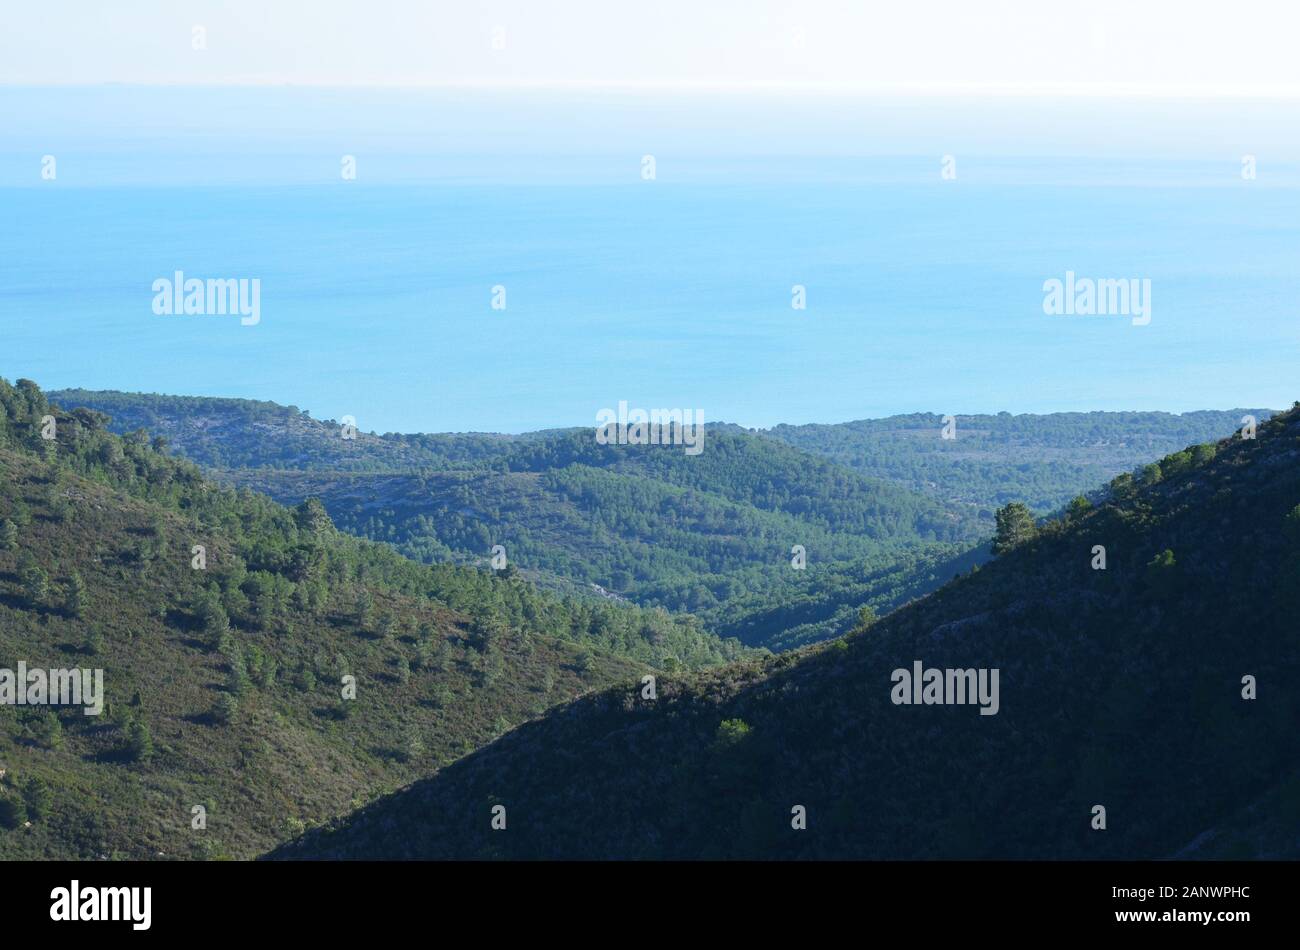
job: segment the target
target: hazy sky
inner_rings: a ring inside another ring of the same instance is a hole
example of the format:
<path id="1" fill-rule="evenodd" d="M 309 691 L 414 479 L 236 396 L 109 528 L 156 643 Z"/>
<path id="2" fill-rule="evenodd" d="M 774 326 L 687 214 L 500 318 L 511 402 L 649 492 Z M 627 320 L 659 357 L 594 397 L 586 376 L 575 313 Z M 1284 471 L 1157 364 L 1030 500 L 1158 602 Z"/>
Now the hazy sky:
<path id="1" fill-rule="evenodd" d="M 931 0 L 915 3 L 817 0 L 352 0 L 45 0 L 6 5 L 0 36 L 0 83 L 98 83 L 502 84 L 801 85 L 828 90 L 952 91 L 956 86 L 974 92 L 1300 96 L 1300 58 L 1294 52 L 1300 5 L 1291 0 L 1241 4 L 1179 0 L 1090 0 L 1086 2 Z M 206 49 L 194 49 L 194 27 L 204 27 Z"/>

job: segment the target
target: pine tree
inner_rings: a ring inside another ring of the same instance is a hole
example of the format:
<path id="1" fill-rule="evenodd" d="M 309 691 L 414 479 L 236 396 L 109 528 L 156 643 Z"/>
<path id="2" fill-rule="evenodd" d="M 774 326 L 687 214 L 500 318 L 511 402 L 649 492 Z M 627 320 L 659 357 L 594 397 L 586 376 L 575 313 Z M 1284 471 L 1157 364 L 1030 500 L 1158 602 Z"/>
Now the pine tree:
<path id="1" fill-rule="evenodd" d="M 220 602 L 214 599 L 204 601 L 200 611 L 200 617 L 204 632 L 216 649 L 223 650 L 229 646 L 230 623 L 229 616 L 225 609 Z"/>
<path id="2" fill-rule="evenodd" d="M 127 754 L 134 761 L 147 761 L 153 756 L 154 748 L 150 731 L 146 723 L 141 720 L 133 720 L 127 728 Z"/>
<path id="3" fill-rule="evenodd" d="M 373 603 L 373 598 L 368 588 L 362 587 L 358 593 L 355 608 L 356 625 L 363 629 L 368 629 L 372 623 Z"/>
<path id="4" fill-rule="evenodd" d="M 62 523 L 66 521 L 70 515 L 71 508 L 65 491 L 61 489 L 56 484 L 48 489 L 46 496 L 46 506 L 49 513 L 55 522 Z"/>
<path id="5" fill-rule="evenodd" d="M 220 724 L 227 725 L 233 723 L 238 713 L 239 706 L 238 699 L 230 693 L 224 693 L 217 700 L 213 707 L 212 714 L 213 719 Z"/>
<path id="6" fill-rule="evenodd" d="M 1091 510 L 1093 506 L 1089 500 L 1083 495 L 1078 495 L 1067 506 L 1066 513 L 1069 520 L 1075 520 L 1081 517 Z"/>
<path id="7" fill-rule="evenodd" d="M 413 727 L 407 730 L 402 751 L 402 758 L 405 763 L 422 759 L 427 750 L 418 730 Z"/>
<path id="8" fill-rule="evenodd" d="M 1177 562 L 1174 553 L 1171 549 L 1165 549 L 1154 557 L 1146 566 L 1146 580 L 1150 590 L 1157 596 L 1167 596 L 1171 594 L 1177 589 L 1179 577 Z"/>
<path id="9" fill-rule="evenodd" d="M 19 572 L 25 598 L 30 606 L 39 607 L 44 605 L 48 597 L 49 588 L 48 583 L 48 576 L 30 554 L 24 558 Z"/>
<path id="10" fill-rule="evenodd" d="M 232 695 L 241 696 L 246 692 L 250 685 L 250 679 L 245 662 L 241 653 L 236 652 L 230 655 L 229 671 L 227 681 L 227 688 Z"/>
<path id="11" fill-rule="evenodd" d="M 66 589 L 64 610 L 69 616 L 80 619 L 84 616 L 85 608 L 85 584 L 79 572 L 73 570 Z"/>
<path id="12" fill-rule="evenodd" d="M 46 749 L 56 749 L 61 747 L 63 742 L 63 730 L 61 720 L 52 710 L 45 710 L 34 720 L 28 728 L 36 742 Z"/>
<path id="13" fill-rule="evenodd" d="M 317 686 L 317 679 L 315 673 L 304 663 L 299 670 L 295 678 L 295 684 L 299 690 L 306 692 L 311 692 L 315 690 Z"/>
<path id="14" fill-rule="evenodd" d="M 411 674 L 411 665 L 404 655 L 398 655 L 393 662 L 394 671 L 400 683 L 405 683 L 409 681 Z"/>
<path id="15" fill-rule="evenodd" d="M 314 536 L 329 532 L 334 526 L 321 501 L 317 498 L 313 497 L 306 499 L 294 509 L 294 516 L 299 528 L 305 532 Z"/>
<path id="16" fill-rule="evenodd" d="M 1033 514 L 1027 506 L 1018 502 L 1013 502 L 998 510 L 995 515 L 996 533 L 992 548 L 994 555 L 1001 555 L 1030 540 L 1036 535 L 1037 529 Z"/>
<path id="17" fill-rule="evenodd" d="M 274 657 L 266 656 L 258 669 L 257 682 L 260 687 L 264 689 L 269 689 L 275 686 L 278 672 L 278 663 Z"/>

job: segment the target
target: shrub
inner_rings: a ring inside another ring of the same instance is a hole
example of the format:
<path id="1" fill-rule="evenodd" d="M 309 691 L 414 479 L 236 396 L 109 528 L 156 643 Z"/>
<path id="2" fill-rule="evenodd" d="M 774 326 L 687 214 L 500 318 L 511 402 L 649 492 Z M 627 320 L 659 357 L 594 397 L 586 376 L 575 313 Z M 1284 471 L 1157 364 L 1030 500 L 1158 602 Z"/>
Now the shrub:
<path id="1" fill-rule="evenodd" d="M 735 747 L 745 740 L 751 732 L 750 726 L 740 718 L 723 720 L 717 728 L 714 745 L 716 749 L 723 750 Z"/>
<path id="2" fill-rule="evenodd" d="M 212 710 L 212 717 L 214 721 L 222 725 L 228 725 L 233 723 L 238 713 L 239 706 L 238 699 L 230 693 L 223 693 L 217 700 Z"/>
<path id="3" fill-rule="evenodd" d="M 267 656 L 260 665 L 257 676 L 257 683 L 263 689 L 269 689 L 275 686 L 278 673 L 278 663 L 274 657 Z"/>
<path id="4" fill-rule="evenodd" d="M 62 523 L 67 521 L 71 513 L 71 507 L 66 495 L 55 488 L 51 488 L 47 495 L 46 504 L 50 517 L 57 523 Z"/>
<path id="5" fill-rule="evenodd" d="M 48 709 L 40 712 L 34 720 L 28 725 L 28 730 L 36 742 L 47 749 L 56 749 L 62 746 L 63 732 L 61 721 L 53 711 Z"/>
<path id="6" fill-rule="evenodd" d="M 154 748 L 150 731 L 146 723 L 137 719 L 127 726 L 127 742 L 126 751 L 130 760 L 143 762 L 149 760 L 153 756 Z"/>
<path id="7" fill-rule="evenodd" d="M 401 755 L 403 762 L 409 762 L 419 760 L 426 754 L 426 748 L 418 730 L 411 728 L 406 734 Z"/>
<path id="8" fill-rule="evenodd" d="M 237 696 L 241 695 L 248 689 L 250 682 L 247 663 L 242 651 L 237 648 L 225 654 L 228 668 L 227 685 L 229 692 Z"/>
<path id="9" fill-rule="evenodd" d="M 366 630 L 372 622 L 373 606 L 373 598 L 369 590 L 363 587 L 358 593 L 354 609 L 354 615 L 357 626 Z"/>
<path id="10" fill-rule="evenodd" d="M 48 816 L 53 804 L 53 794 L 48 785 L 40 777 L 33 777 L 25 785 L 23 791 L 23 798 L 29 818 L 33 821 L 38 821 Z"/>
<path id="11" fill-rule="evenodd" d="M 1173 552 L 1169 549 L 1165 549 L 1154 557 L 1146 566 L 1146 578 L 1148 585 L 1153 592 L 1159 595 L 1167 595 L 1173 591 L 1177 583 L 1177 563 Z"/>
<path id="12" fill-rule="evenodd" d="M 439 708 L 448 708 L 454 701 L 455 695 L 451 688 L 444 684 L 438 684 L 432 689 L 431 698 L 434 704 Z"/>
<path id="13" fill-rule="evenodd" d="M 1122 500 L 1132 493 L 1134 486 L 1134 478 L 1132 474 L 1126 472 L 1117 476 L 1111 481 L 1109 485 L 1112 496 L 1117 499 Z"/>
<path id="14" fill-rule="evenodd" d="M 69 579 L 65 594 L 64 610 L 69 616 L 80 619 L 84 616 L 86 604 L 85 584 L 80 574 L 74 570 Z"/>
<path id="15" fill-rule="evenodd" d="M 315 690 L 317 686 L 317 679 L 314 673 L 311 669 L 304 665 L 298 672 L 295 678 L 295 684 L 300 691 L 311 692 Z"/>
<path id="16" fill-rule="evenodd" d="M 217 598 L 206 598 L 201 604 L 199 610 L 199 621 L 202 625 L 205 633 L 218 649 L 224 650 L 227 637 L 229 633 L 230 616 Z"/>

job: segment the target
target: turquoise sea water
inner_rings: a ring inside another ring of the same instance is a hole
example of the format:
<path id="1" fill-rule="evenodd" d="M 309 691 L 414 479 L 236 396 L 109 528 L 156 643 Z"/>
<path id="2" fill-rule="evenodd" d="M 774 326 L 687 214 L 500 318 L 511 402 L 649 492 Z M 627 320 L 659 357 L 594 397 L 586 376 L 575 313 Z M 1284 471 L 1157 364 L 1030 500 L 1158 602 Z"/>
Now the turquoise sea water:
<path id="1" fill-rule="evenodd" d="M 842 420 L 914 410 L 949 412 L 1283 406 L 1300 397 L 1300 189 L 1242 181 L 1230 166 L 1169 160 L 959 159 L 957 181 L 940 180 L 938 157 L 753 159 L 714 156 L 670 162 L 657 181 L 641 181 L 635 154 L 622 181 L 610 158 L 573 160 L 588 172 L 525 185 L 517 172 L 493 183 L 471 173 L 493 164 L 460 157 L 458 179 L 407 184 L 365 173 L 391 159 L 364 159 L 357 182 L 337 181 L 335 154 L 310 183 L 185 184 L 175 157 L 162 161 L 127 144 L 103 159 L 133 168 L 131 156 L 157 162 L 162 186 L 120 180 L 77 184 L 94 155 L 62 155 L 59 180 L 0 187 L 0 376 L 33 378 L 42 384 L 274 399 L 334 419 L 350 413 L 365 430 L 518 430 L 593 422 L 599 409 L 618 405 L 702 409 L 706 419 L 749 424 Z M 1056 317 L 1043 314 L 1043 282 L 1071 270 L 1082 277 L 1151 279 L 1152 322 L 1139 328 L 1123 317 Z M 181 270 L 189 277 L 260 278 L 261 323 L 247 328 L 231 316 L 158 316 L 152 312 L 153 281 Z M 807 287 L 807 310 L 791 309 L 794 284 Z M 491 309 L 493 286 L 506 287 L 506 310 Z M 26 159 L 7 151 L 0 163 L 8 172 Z"/>

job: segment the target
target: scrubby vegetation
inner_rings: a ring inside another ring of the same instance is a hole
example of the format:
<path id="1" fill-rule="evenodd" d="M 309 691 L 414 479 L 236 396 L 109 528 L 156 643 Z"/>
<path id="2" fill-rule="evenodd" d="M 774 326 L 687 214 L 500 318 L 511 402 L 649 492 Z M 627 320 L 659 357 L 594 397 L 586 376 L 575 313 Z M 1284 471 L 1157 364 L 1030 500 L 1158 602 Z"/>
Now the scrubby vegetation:
<path id="1" fill-rule="evenodd" d="M 457 565 L 424 566 L 335 529 L 321 505 L 309 500 L 290 510 L 247 490 L 222 489 L 207 481 L 193 464 L 170 458 L 161 437 L 110 434 L 98 412 L 54 408 L 35 384 L 0 384 L 0 668 L 102 668 L 107 705 L 99 717 L 71 707 L 0 705 L 0 857 L 243 857 L 441 767 L 566 698 L 652 669 L 718 662 L 739 652 L 689 621 L 625 605 L 578 603 L 536 591 L 518 577 Z M 192 808 L 202 805 L 208 815 L 205 831 L 192 828 Z"/>
<path id="2" fill-rule="evenodd" d="M 1300 722 L 1300 641 L 1295 631 L 1300 595 L 1300 407 L 1261 425 L 1257 440 L 1237 438 L 1172 453 L 1138 478 L 1123 476 L 1091 500 L 1020 531 L 995 560 L 920 600 L 831 644 L 660 679 L 653 699 L 636 686 L 620 686 L 575 700 L 441 772 L 276 851 L 276 857 L 845 858 L 1156 858 L 1168 856 L 1299 857 L 1296 729 Z M 894 705 L 890 673 L 919 661 L 932 668 L 999 670 L 1000 710 L 984 717 L 974 705 Z M 510 810 L 509 831 L 491 830 L 488 806 L 498 803 Z M 795 806 L 806 808 L 807 830 L 792 827 Z M 1106 811 L 1105 831 L 1092 826 L 1098 804 Z"/>
<path id="3" fill-rule="evenodd" d="M 1072 497 L 1191 441 L 1222 437 L 1238 425 L 1243 411 L 1191 413 L 1078 413 L 960 417 L 957 440 L 942 440 L 939 416 L 917 415 L 828 426 L 780 426 L 760 433 L 725 425 L 710 426 L 703 454 L 689 458 L 679 449 L 648 451 L 596 444 L 589 430 L 560 430 L 513 436 L 479 434 L 343 435 L 341 426 L 272 402 L 78 391 L 59 392 L 62 403 L 108 412 L 121 433 L 141 427 L 167 436 L 179 451 L 229 484 L 253 488 L 289 505 L 319 496 L 341 530 L 386 543 L 413 559 L 434 563 L 484 563 L 497 543 L 529 581 L 592 602 L 619 600 L 696 616 L 708 632 L 777 651 L 846 633 L 863 604 L 884 613 L 926 593 L 989 556 L 979 542 L 994 533 L 994 509 L 1021 500 L 1036 518 L 1054 512 Z M 791 568 L 794 545 L 806 551 L 805 570 Z"/>
<path id="4" fill-rule="evenodd" d="M 1058 510 L 1072 498 L 1092 490 L 1115 475 L 1134 470 L 1187 445 L 1221 439 L 1241 426 L 1245 414 L 1264 421 L 1273 411 L 1262 409 L 1234 409 L 1176 414 L 1160 412 L 1075 412 L 1038 415 L 1029 414 L 963 415 L 957 418 L 956 439 L 946 440 L 936 437 L 943 425 L 942 416 L 921 413 L 830 425 L 776 426 L 764 434 L 874 477 L 883 478 L 951 503 L 975 506 L 987 524 L 997 508 L 1019 501 L 1041 516 Z"/>
<path id="5" fill-rule="evenodd" d="M 451 564 L 424 568 L 378 545 L 360 544 L 336 532 L 326 509 L 315 498 L 303 499 L 293 511 L 249 490 L 221 490 L 209 483 L 195 465 L 168 457 L 166 438 L 137 430 L 116 438 L 107 429 L 109 418 L 84 406 L 67 413 L 52 408 L 36 385 L 21 380 L 6 400 L 16 445 L 44 454 L 57 444 L 54 484 L 43 493 L 48 505 L 67 504 L 66 493 L 59 491 L 57 479 L 73 473 L 111 485 L 139 499 L 174 511 L 190 523 L 195 545 L 214 532 L 231 547 L 230 557 L 211 571 L 223 607 L 234 619 L 253 627 L 264 627 L 304 607 L 318 606 L 326 588 L 337 598 L 355 600 L 357 581 L 410 595 L 429 597 L 446 606 L 531 632 L 562 636 L 659 666 L 666 660 L 690 666 L 733 658 L 739 647 L 703 632 L 693 619 L 616 603 L 567 599 L 541 593 L 511 570 L 471 569 Z M 53 444 L 41 439 L 35 419 L 54 412 L 59 439 Z M 143 561 L 156 557 L 156 537 L 144 530 L 136 543 Z"/>

